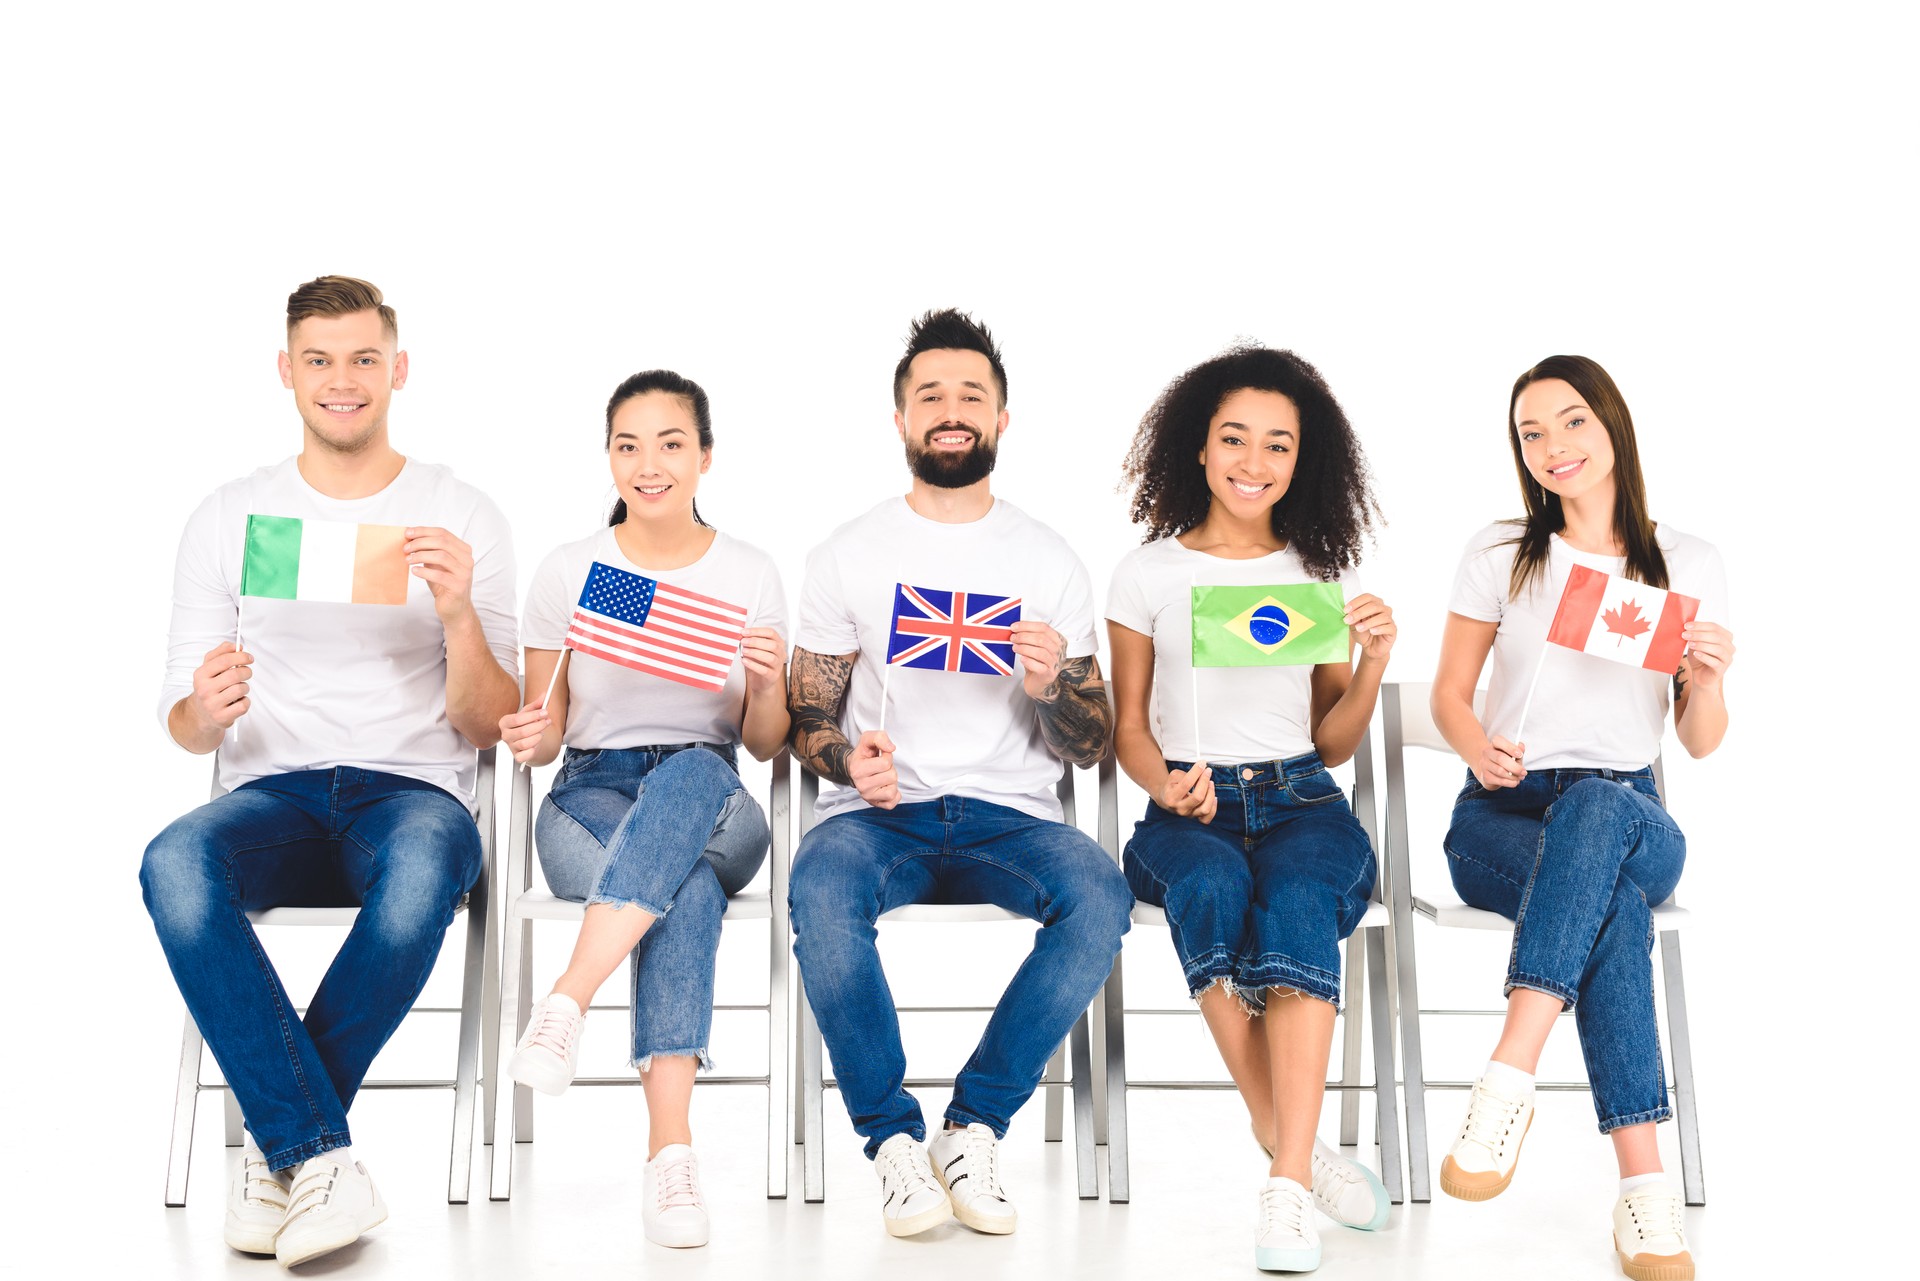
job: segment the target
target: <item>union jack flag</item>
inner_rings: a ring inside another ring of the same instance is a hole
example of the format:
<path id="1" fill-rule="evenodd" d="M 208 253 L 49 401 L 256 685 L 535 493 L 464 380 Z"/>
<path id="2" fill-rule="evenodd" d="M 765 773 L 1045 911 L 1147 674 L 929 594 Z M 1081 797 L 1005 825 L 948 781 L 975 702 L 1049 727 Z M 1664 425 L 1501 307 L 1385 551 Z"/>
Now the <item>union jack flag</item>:
<path id="1" fill-rule="evenodd" d="M 897 584 L 887 653 L 887 664 L 940 671 L 996 675 L 1017 675 L 1010 626 L 1020 620 L 1021 598 L 956 591 L 944 591 Z"/>

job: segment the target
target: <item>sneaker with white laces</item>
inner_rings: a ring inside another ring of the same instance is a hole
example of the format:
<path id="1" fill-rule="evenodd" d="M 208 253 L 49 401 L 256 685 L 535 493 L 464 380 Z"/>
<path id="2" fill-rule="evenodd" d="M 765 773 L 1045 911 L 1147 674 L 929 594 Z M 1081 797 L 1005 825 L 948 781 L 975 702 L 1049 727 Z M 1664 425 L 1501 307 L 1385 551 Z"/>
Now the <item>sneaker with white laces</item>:
<path id="1" fill-rule="evenodd" d="M 697 1158 L 689 1145 L 669 1143 L 645 1165 L 643 1172 L 643 1229 L 648 1240 L 658 1245 L 677 1248 L 699 1247 L 708 1244 L 710 1227 L 709 1217 L 700 1188 Z"/>
<path id="2" fill-rule="evenodd" d="M 1266 1179 L 1259 1200 L 1259 1216 L 1255 1241 L 1255 1265 L 1261 1271 L 1302 1272 L 1316 1270 L 1321 1261 L 1321 1243 L 1314 1220 L 1312 1197 L 1308 1190 L 1290 1178 L 1276 1176 Z"/>
<path id="3" fill-rule="evenodd" d="M 1316 1138 L 1312 1155 L 1312 1195 L 1315 1206 L 1334 1221 L 1348 1227 L 1369 1231 L 1379 1230 L 1387 1223 L 1391 1207 L 1390 1198 L 1379 1177 L 1366 1166 L 1343 1156 Z"/>
<path id="4" fill-rule="evenodd" d="M 1683 1196 L 1665 1181 L 1640 1184 L 1621 1196 L 1613 1210 L 1613 1240 L 1623 1273 L 1634 1281 L 1694 1281 L 1694 1265 L 1684 1239 Z"/>
<path id="5" fill-rule="evenodd" d="M 568 1087 L 576 1075 L 585 1018 L 577 1003 L 564 994 L 553 992 L 535 1004 L 530 1012 L 528 1024 L 509 1063 L 508 1074 L 515 1081 L 550 1095 L 561 1095 Z"/>
<path id="6" fill-rule="evenodd" d="M 883 1192 L 882 1214 L 886 1229 L 891 1236 L 902 1237 L 915 1235 L 950 1219 L 953 1212 L 948 1197 L 934 1177 L 926 1147 L 907 1134 L 901 1133 L 889 1137 L 876 1152 L 874 1164 Z"/>
<path id="7" fill-rule="evenodd" d="M 235 1250 L 250 1254 L 271 1255 L 275 1253 L 275 1237 L 285 1218 L 289 1200 L 290 1172 L 273 1172 L 251 1136 L 244 1139 L 239 1166 L 230 1184 L 223 1236 L 225 1243 Z"/>
<path id="8" fill-rule="evenodd" d="M 1441 1189 L 1453 1197 L 1471 1201 L 1487 1200 L 1503 1192 L 1512 1180 L 1522 1142 L 1531 1124 L 1534 1110 L 1533 1097 L 1512 1098 L 1493 1089 L 1484 1077 L 1476 1081 L 1462 1128 L 1440 1170 Z"/>
<path id="9" fill-rule="evenodd" d="M 387 1208 L 361 1163 L 346 1164 L 327 1152 L 304 1161 L 293 1178 L 288 1212 L 274 1243 L 278 1263 L 288 1268 L 350 1244 L 387 1219 Z"/>
<path id="10" fill-rule="evenodd" d="M 999 1182 L 997 1167 L 997 1140 L 990 1126 L 974 1121 L 961 1130 L 944 1130 L 928 1144 L 928 1155 L 936 1178 L 947 1192 L 955 1218 L 978 1232 L 1007 1235 L 1016 1229 L 1017 1215 Z"/>

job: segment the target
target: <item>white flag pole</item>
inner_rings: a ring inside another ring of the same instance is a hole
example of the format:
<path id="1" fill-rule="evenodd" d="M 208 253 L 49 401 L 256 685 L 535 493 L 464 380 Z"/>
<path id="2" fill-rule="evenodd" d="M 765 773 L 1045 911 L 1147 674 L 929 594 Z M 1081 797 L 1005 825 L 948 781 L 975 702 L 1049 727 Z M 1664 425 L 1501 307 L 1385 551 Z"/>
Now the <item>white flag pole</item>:
<path id="1" fill-rule="evenodd" d="M 546 710 L 557 684 L 562 668 L 566 662 L 571 649 L 563 647 L 557 659 L 547 687 L 540 704 L 542 710 Z"/>
<path id="2" fill-rule="evenodd" d="M 1543 667 L 1547 650 L 1554 647 L 1552 642 L 1543 644 L 1543 648 L 1529 687 L 1513 740 L 1517 746 L 1524 742 L 1524 728 Z"/>
<path id="3" fill-rule="evenodd" d="M 878 729 L 881 734 L 885 735 L 886 725 L 886 713 L 890 682 L 890 677 L 894 664 L 889 661 L 885 666 L 883 674 L 883 682 Z"/>
<path id="4" fill-rule="evenodd" d="M 237 599 L 236 610 L 235 647 L 236 653 L 244 652 L 243 635 L 244 601 L 246 596 L 242 593 Z M 233 724 L 228 727 L 228 733 L 232 735 L 237 743 L 239 719 L 237 717 Z"/>
<path id="5" fill-rule="evenodd" d="M 1194 761 L 1198 762 L 1205 759 L 1200 750 L 1199 728 L 1200 723 L 1198 684 L 1197 647 L 1194 638 L 1194 622 L 1193 618 L 1194 592 L 1197 588 L 1197 575 L 1190 576 L 1189 595 L 1190 686 L 1192 704 L 1192 718 Z"/>

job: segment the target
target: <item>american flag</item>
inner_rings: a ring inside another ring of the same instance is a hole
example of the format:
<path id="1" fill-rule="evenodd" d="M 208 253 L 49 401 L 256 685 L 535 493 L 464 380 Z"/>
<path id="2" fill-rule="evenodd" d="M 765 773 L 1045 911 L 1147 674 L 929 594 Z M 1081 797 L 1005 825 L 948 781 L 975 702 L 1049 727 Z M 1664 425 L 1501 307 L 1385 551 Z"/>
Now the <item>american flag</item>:
<path id="1" fill-rule="evenodd" d="M 889 640 L 887 664 L 942 671 L 997 675 L 1016 675 L 1015 656 L 1011 641 L 1011 624 L 1020 621 L 1021 598 L 957 591 L 944 591 L 897 584 Z"/>
<path id="2" fill-rule="evenodd" d="M 713 693 L 723 690 L 745 633 L 747 610 L 741 607 L 594 561 L 570 623 L 565 648 Z"/>

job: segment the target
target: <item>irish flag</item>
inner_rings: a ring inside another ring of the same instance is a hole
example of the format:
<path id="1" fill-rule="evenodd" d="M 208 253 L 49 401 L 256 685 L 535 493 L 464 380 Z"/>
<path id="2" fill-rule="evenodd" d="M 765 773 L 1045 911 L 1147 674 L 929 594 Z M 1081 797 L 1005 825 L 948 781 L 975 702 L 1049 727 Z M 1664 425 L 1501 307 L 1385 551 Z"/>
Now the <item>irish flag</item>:
<path id="1" fill-rule="evenodd" d="M 1696 618 L 1701 604 L 1697 599 L 1576 565 L 1572 570 L 1547 637 L 1551 643 L 1617 662 L 1671 675 L 1677 668 L 1685 648 L 1680 629 Z"/>
<path id="2" fill-rule="evenodd" d="M 241 588 L 241 595 L 295 600 L 400 605 L 406 602 L 409 580 L 403 548 L 404 527 L 310 520 L 253 514 L 248 516 Z"/>

